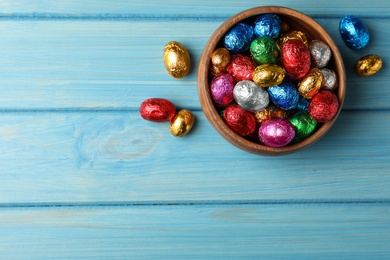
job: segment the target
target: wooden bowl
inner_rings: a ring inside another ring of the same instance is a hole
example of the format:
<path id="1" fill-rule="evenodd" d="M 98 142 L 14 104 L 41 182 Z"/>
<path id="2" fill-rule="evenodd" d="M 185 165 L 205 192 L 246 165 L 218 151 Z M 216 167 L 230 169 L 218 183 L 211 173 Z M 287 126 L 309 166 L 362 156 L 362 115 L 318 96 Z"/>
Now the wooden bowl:
<path id="1" fill-rule="evenodd" d="M 212 35 L 206 45 L 200 59 L 198 70 L 198 93 L 201 105 L 208 120 L 221 136 L 237 147 L 244 150 L 255 154 L 266 155 L 281 155 L 295 152 L 308 146 L 321 138 L 331 127 L 336 120 L 341 109 L 344 100 L 346 87 L 345 70 L 342 58 L 336 45 L 327 32 L 315 21 L 306 15 L 295 10 L 283 7 L 271 6 L 263 6 L 249 9 L 235 15 L 222 24 Z M 309 41 L 315 39 L 321 40 L 327 44 L 331 49 L 332 53 L 332 58 L 327 67 L 333 69 L 336 73 L 338 77 L 338 87 L 335 92 L 339 101 L 339 109 L 336 115 L 333 119 L 322 124 L 312 135 L 300 142 L 277 148 L 267 146 L 247 140 L 236 133 L 225 124 L 213 102 L 210 92 L 210 83 L 212 76 L 209 71 L 211 55 L 214 50 L 219 47 L 221 40 L 228 30 L 238 23 L 244 21 L 254 24 L 253 23 L 257 16 L 265 13 L 271 13 L 279 15 L 281 19 L 289 24 L 292 30 L 299 30 L 305 33 Z"/>

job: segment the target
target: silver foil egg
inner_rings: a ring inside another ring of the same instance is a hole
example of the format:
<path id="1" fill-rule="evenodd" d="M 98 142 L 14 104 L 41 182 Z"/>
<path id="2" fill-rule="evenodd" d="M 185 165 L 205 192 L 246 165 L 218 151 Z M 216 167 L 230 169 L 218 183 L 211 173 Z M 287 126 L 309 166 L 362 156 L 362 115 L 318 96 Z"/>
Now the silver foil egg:
<path id="1" fill-rule="evenodd" d="M 334 92 L 338 85 L 337 74 L 332 70 L 327 68 L 323 68 L 321 69 L 320 69 L 324 77 L 324 80 L 321 88 L 327 90 Z"/>
<path id="2" fill-rule="evenodd" d="M 233 92 L 234 98 L 238 105 L 244 109 L 250 111 L 259 111 L 263 109 L 268 106 L 269 102 L 269 95 L 266 89 L 262 88 L 258 86 L 252 81 L 244 80 L 237 83 L 234 88 Z"/>
<path id="3" fill-rule="evenodd" d="M 322 68 L 326 66 L 330 60 L 332 55 L 331 51 L 329 46 L 323 42 L 319 40 L 314 40 L 310 42 L 309 47 L 310 54 L 311 56 L 312 66 L 319 68 Z"/>

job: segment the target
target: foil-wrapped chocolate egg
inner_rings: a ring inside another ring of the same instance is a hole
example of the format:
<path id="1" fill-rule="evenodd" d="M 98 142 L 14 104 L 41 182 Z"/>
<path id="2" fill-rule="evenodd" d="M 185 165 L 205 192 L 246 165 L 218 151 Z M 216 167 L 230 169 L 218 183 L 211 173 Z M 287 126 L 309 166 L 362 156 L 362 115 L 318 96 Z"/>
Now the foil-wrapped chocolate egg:
<path id="1" fill-rule="evenodd" d="M 293 140 L 293 142 L 297 142 L 301 141 L 305 139 L 312 134 L 315 130 L 317 125 L 317 121 L 316 121 L 311 117 L 307 111 L 299 111 L 290 117 L 289 120 L 292 125 L 295 129 L 295 136 Z"/>
<path id="2" fill-rule="evenodd" d="M 170 131 L 172 135 L 178 137 L 182 137 L 186 135 L 191 129 L 194 123 L 194 117 L 192 113 L 188 110 L 184 109 L 178 112 L 173 118 L 170 124 Z"/>
<path id="3" fill-rule="evenodd" d="M 285 146 L 293 140 L 295 136 L 295 130 L 287 118 L 276 118 L 262 123 L 259 129 L 258 136 L 259 134 L 259 140 L 266 145 L 272 147 L 280 147 Z"/>
<path id="4" fill-rule="evenodd" d="M 267 89 L 269 94 L 270 99 L 272 103 L 281 108 L 285 110 L 290 110 L 296 108 L 299 98 L 299 94 L 296 88 L 296 87 L 292 81 L 285 78 L 282 83 L 276 86 L 272 86 Z"/>
<path id="5" fill-rule="evenodd" d="M 287 118 L 288 116 L 288 112 L 273 105 L 269 105 L 264 109 L 263 110 L 254 112 L 254 115 L 257 122 L 260 123 L 267 121 L 274 118 Z"/>
<path id="6" fill-rule="evenodd" d="M 327 90 L 334 92 L 338 85 L 338 83 L 337 74 L 331 69 L 327 68 L 324 68 L 320 69 L 322 74 L 323 74 L 324 79 L 323 84 L 321 88 Z"/>
<path id="7" fill-rule="evenodd" d="M 250 45 L 250 51 L 253 57 L 257 64 L 273 64 L 277 62 L 279 58 L 279 48 L 275 41 L 271 38 L 265 37 L 258 37 L 252 41 Z"/>
<path id="8" fill-rule="evenodd" d="M 370 54 L 363 57 L 358 60 L 355 64 L 354 71 L 356 75 L 361 76 L 370 76 L 378 72 L 382 67 L 382 60 L 379 56 L 374 54 Z"/>
<path id="9" fill-rule="evenodd" d="M 226 71 L 226 68 L 230 61 L 231 57 L 230 52 L 225 48 L 221 48 L 223 47 L 215 49 L 211 55 L 211 63 L 210 68 L 211 66 L 211 72 L 214 76 L 224 72 Z"/>
<path id="10" fill-rule="evenodd" d="M 181 78 L 185 77 L 188 73 L 190 69 L 190 58 L 188 50 L 180 43 L 175 41 L 171 41 L 165 45 L 163 55 L 164 64 L 168 74 L 175 78 Z"/>
<path id="11" fill-rule="evenodd" d="M 324 79 L 324 78 L 320 69 L 316 68 L 312 68 L 302 79 L 298 84 L 298 90 L 301 96 L 302 96 L 307 99 L 311 99 L 314 95 L 318 93 L 323 83 Z"/>
<path id="12" fill-rule="evenodd" d="M 299 31 L 295 30 L 284 34 L 278 39 L 278 43 L 280 47 L 281 46 L 286 42 L 292 39 L 294 39 L 302 41 L 304 45 L 308 47 L 309 45 L 309 43 L 305 34 L 301 31 Z"/>
<path id="13" fill-rule="evenodd" d="M 250 44 L 253 39 L 254 35 L 253 30 L 253 26 L 246 23 L 238 23 L 228 31 L 225 35 L 223 39 L 223 44 L 226 49 L 230 51 L 234 54 L 239 53 L 243 53 L 248 49 Z"/>
<path id="14" fill-rule="evenodd" d="M 310 55 L 309 51 L 305 44 L 300 40 L 295 39 L 291 39 L 286 42 L 282 45 L 281 52 L 281 60 L 284 67 L 289 77 L 293 79 L 301 79 L 309 72 L 311 64 Z"/>
<path id="15" fill-rule="evenodd" d="M 256 65 L 252 59 L 248 56 L 246 56 L 242 54 L 236 54 L 231 57 L 231 60 L 226 68 L 226 71 L 237 81 L 247 80 L 251 80 L 253 76 L 254 68 L 255 70 Z"/>
<path id="16" fill-rule="evenodd" d="M 176 109 L 173 103 L 168 100 L 160 98 L 149 98 L 142 102 L 140 106 L 140 114 L 143 119 L 154 122 L 168 122 L 172 120 L 176 113 Z"/>
<path id="17" fill-rule="evenodd" d="M 333 92 L 325 90 L 322 90 L 314 96 L 311 100 L 308 107 L 308 111 L 311 117 L 318 122 L 325 122 L 331 120 L 337 113 L 339 107 L 339 103 L 337 97 Z"/>
<path id="18" fill-rule="evenodd" d="M 343 40 L 348 47 L 354 50 L 358 50 L 363 48 L 367 46 L 370 40 L 370 35 L 367 27 L 362 20 L 355 16 L 347 15 L 340 20 L 339 27 L 339 31 Z"/>
<path id="19" fill-rule="evenodd" d="M 234 131 L 241 136 L 247 136 L 251 135 L 255 132 L 256 128 L 256 121 L 252 113 L 243 109 L 238 105 L 234 104 L 229 106 L 224 110 L 223 115 L 224 120 L 229 127 Z"/>
<path id="20" fill-rule="evenodd" d="M 268 87 L 277 85 L 281 84 L 285 76 L 283 68 L 273 64 L 263 64 L 256 67 L 253 73 L 253 78 L 252 80 L 259 86 L 264 87 Z"/>
<path id="21" fill-rule="evenodd" d="M 309 49 L 311 57 L 312 66 L 318 68 L 322 68 L 326 66 L 330 60 L 332 56 L 332 53 L 330 47 L 322 41 L 318 40 L 312 40 L 309 45 Z"/>
<path id="22" fill-rule="evenodd" d="M 309 100 L 304 98 L 305 97 L 300 96 L 297 104 L 296 109 L 299 111 L 307 111 L 308 109 Z"/>
<path id="23" fill-rule="evenodd" d="M 250 111 L 258 111 L 264 109 L 269 103 L 269 95 L 266 89 L 262 88 L 258 86 L 252 81 L 248 80 L 244 80 L 237 83 L 234 88 L 233 92 L 234 98 L 238 105 L 239 105 L 244 109 Z"/>
<path id="24" fill-rule="evenodd" d="M 269 13 L 260 15 L 259 16 L 255 21 L 254 24 L 254 33 L 257 38 L 259 36 L 272 38 L 274 39 L 278 38 L 281 30 L 281 21 L 278 15 Z"/>
<path id="25" fill-rule="evenodd" d="M 223 108 L 230 104 L 233 100 L 234 98 L 233 94 L 233 90 L 235 85 L 235 81 L 232 76 L 226 73 L 214 77 L 210 84 L 210 88 L 211 96 L 216 105 Z"/>

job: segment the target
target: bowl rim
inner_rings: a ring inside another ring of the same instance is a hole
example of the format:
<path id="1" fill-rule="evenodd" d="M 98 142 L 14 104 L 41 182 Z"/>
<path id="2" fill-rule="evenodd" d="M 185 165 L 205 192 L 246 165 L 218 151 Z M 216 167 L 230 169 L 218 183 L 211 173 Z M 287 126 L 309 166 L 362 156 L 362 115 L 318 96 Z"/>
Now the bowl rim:
<path id="1" fill-rule="evenodd" d="M 254 154 L 263 155 L 282 155 L 292 153 L 300 150 L 318 141 L 332 126 L 338 117 L 344 102 L 346 86 L 346 76 L 345 69 L 342 57 L 335 43 L 325 29 L 312 18 L 301 12 L 287 7 L 279 6 L 260 6 L 245 10 L 231 17 L 219 26 L 211 36 L 205 46 L 200 59 L 198 67 L 198 96 L 205 116 L 213 127 L 222 137 L 235 146 L 243 150 Z M 325 42 L 332 50 L 332 57 L 334 68 L 338 77 L 338 87 L 335 93 L 339 102 L 339 107 L 335 116 L 330 120 L 326 122 L 311 135 L 302 141 L 282 147 L 271 147 L 250 141 L 239 135 L 230 129 L 219 114 L 211 98 L 209 83 L 209 77 L 210 55 L 216 48 L 221 39 L 231 27 L 240 22 L 264 13 L 273 13 L 285 17 L 290 17 L 297 19 L 311 27 L 321 36 L 321 40 Z"/>

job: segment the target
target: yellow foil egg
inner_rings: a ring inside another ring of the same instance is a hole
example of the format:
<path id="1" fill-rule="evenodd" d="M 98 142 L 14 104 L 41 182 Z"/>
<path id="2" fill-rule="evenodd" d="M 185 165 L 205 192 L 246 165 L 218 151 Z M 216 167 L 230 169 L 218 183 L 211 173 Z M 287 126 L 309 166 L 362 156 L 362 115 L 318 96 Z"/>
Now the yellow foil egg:
<path id="1" fill-rule="evenodd" d="M 291 39 L 296 39 L 301 40 L 308 48 L 309 44 L 309 43 L 306 36 L 303 32 L 299 31 L 292 31 L 282 35 L 283 36 L 279 38 L 278 43 L 279 46 L 283 45 L 283 43 L 284 43 Z"/>
<path id="2" fill-rule="evenodd" d="M 317 68 L 312 68 L 304 77 L 298 84 L 298 90 L 301 95 L 305 98 L 307 99 L 311 99 L 314 95 L 318 93 L 323 83 L 324 79 L 322 72 Z"/>
<path id="3" fill-rule="evenodd" d="M 376 73 L 381 69 L 382 65 L 382 60 L 378 55 L 372 54 L 371 55 L 367 55 L 358 60 L 355 65 L 354 70 L 355 74 L 359 76 L 370 76 Z"/>
<path id="4" fill-rule="evenodd" d="M 171 41 L 165 45 L 164 50 L 163 56 L 164 64 L 168 73 L 175 78 L 181 78 L 185 77 L 188 73 L 190 69 L 190 58 L 188 50 L 180 43 L 175 41 Z"/>
<path id="5" fill-rule="evenodd" d="M 182 137 L 186 135 L 191 129 L 193 125 L 194 121 L 194 117 L 192 113 L 188 110 L 184 109 L 178 112 L 172 120 L 170 126 L 170 131 L 172 135 L 178 137 Z"/>
<path id="6" fill-rule="evenodd" d="M 253 74 L 253 79 L 252 79 L 258 86 L 265 87 L 275 86 L 281 84 L 283 80 L 285 75 L 284 70 L 280 67 L 276 65 L 272 64 L 264 64 L 256 67 Z"/>

